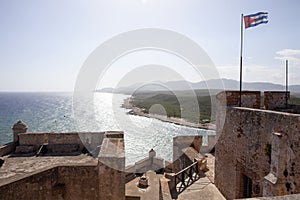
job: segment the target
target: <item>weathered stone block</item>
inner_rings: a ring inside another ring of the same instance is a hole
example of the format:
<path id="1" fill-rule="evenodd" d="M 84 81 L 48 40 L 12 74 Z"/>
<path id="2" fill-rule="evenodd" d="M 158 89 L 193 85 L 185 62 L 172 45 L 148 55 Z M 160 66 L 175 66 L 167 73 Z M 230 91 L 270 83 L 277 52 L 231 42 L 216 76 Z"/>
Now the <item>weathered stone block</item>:
<path id="1" fill-rule="evenodd" d="M 15 152 L 17 154 L 27 153 L 31 153 L 35 152 L 35 150 L 34 146 L 28 145 L 29 146 L 25 145 L 27 146 L 17 146 Z"/>
<path id="2" fill-rule="evenodd" d="M 79 144 L 51 144 L 47 145 L 48 152 L 51 153 L 65 153 L 80 152 L 80 148 Z"/>

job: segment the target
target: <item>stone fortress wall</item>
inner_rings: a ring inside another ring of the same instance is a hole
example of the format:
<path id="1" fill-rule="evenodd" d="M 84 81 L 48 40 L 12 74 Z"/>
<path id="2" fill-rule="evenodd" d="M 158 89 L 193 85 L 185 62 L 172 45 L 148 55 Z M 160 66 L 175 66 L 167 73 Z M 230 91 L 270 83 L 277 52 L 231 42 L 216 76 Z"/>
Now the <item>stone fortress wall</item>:
<path id="1" fill-rule="evenodd" d="M 229 91 L 221 92 L 217 97 L 218 107 L 226 106 L 225 112 L 217 112 L 217 131 L 219 138 L 215 148 L 216 152 L 215 156 L 215 184 L 227 199 L 231 199 L 247 197 L 274 196 L 300 193 L 300 136 L 299 132 L 300 120 L 300 115 L 286 112 L 291 110 L 285 103 L 286 95 L 289 99 L 290 95 L 283 92 L 265 92 L 264 103 L 264 109 L 260 109 L 261 92 L 242 92 L 242 107 L 237 107 L 239 102 L 239 92 Z"/>
<path id="2" fill-rule="evenodd" d="M 48 169 L 40 171 L 37 171 L 33 174 L 13 181 L 4 185 L 0 185 L 0 189 L 1 199 L 43 199 L 47 200 L 58 199 L 98 199 L 99 193 L 98 180 L 98 176 L 97 165 L 84 165 L 82 166 L 76 165 L 72 166 L 64 166 L 52 167 Z"/>
<path id="3" fill-rule="evenodd" d="M 75 133 L 27 133 L 27 125 L 20 121 L 13 126 L 14 138 L 14 142 L 5 145 L 0 148 L 0 155 L 4 160 L 0 167 L 0 189 L 1 199 L 125 199 L 125 175 L 124 170 L 125 164 L 124 143 L 123 132 Z M 86 139 L 85 146 L 96 148 L 99 153 L 93 156 L 84 155 L 84 147 L 81 141 L 82 138 Z M 47 150 L 45 157 L 42 152 L 39 156 L 38 152 L 42 149 Z M 21 169 L 23 165 L 33 169 Z M 99 180 L 109 180 L 104 182 Z"/>

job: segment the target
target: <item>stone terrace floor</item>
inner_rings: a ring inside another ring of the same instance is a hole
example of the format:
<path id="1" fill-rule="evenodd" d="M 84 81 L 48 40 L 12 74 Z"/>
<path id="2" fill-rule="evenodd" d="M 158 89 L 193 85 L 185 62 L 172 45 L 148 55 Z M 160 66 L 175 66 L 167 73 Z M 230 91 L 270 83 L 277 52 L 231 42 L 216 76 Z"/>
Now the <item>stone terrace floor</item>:
<path id="1" fill-rule="evenodd" d="M 153 171 L 149 171 L 145 173 L 148 178 L 149 182 L 148 184 L 150 185 L 145 189 L 141 189 L 138 187 L 137 187 L 139 179 L 139 177 L 138 177 L 131 181 L 126 184 L 126 196 L 137 196 L 141 197 L 141 200 L 159 200 L 159 179 L 164 175 L 158 174 L 157 174 Z"/>
<path id="2" fill-rule="evenodd" d="M 211 183 L 209 179 L 206 177 L 201 177 L 200 179 L 195 182 L 190 186 L 183 191 L 178 197 L 178 200 L 188 200 L 192 199 L 197 200 L 195 199 L 208 200 L 225 200 L 225 198 L 223 196 L 213 183 Z"/>
<path id="3" fill-rule="evenodd" d="M 80 155 L 60 156 L 43 156 L 37 157 L 33 156 L 27 157 L 20 157 L 6 156 L 2 157 L 5 161 L 0 170 L 0 185 L 4 184 L 21 179 L 32 174 L 59 166 L 88 165 L 97 166 L 97 159 L 91 157 L 87 155 L 81 154 Z"/>
<path id="4" fill-rule="evenodd" d="M 216 187 L 214 184 L 214 169 L 215 157 L 211 154 L 207 154 L 207 165 L 208 171 L 204 172 L 205 176 L 203 177 L 202 177 L 187 188 L 178 196 L 178 200 L 200 199 L 203 200 L 225 200 L 224 196 L 221 193 Z"/>
<path id="5" fill-rule="evenodd" d="M 205 172 L 205 175 L 188 187 L 178 196 L 177 200 L 193 200 L 191 199 L 198 200 L 226 200 L 213 183 L 214 183 L 214 156 L 210 154 L 207 154 L 207 162 L 209 170 Z M 149 179 L 149 187 L 146 189 L 141 189 L 137 187 L 138 182 L 139 178 L 136 178 L 126 184 L 126 196 L 140 196 L 142 200 L 159 200 L 159 179 L 162 175 L 156 173 L 152 171 L 148 171 L 146 174 Z"/>

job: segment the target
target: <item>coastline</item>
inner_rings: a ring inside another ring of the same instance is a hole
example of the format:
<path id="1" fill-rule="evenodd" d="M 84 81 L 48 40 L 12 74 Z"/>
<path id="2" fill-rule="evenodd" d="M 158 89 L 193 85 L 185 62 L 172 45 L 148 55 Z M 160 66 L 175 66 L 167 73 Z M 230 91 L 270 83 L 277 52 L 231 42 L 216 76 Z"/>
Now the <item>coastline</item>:
<path id="1" fill-rule="evenodd" d="M 123 105 L 122 103 L 122 107 L 123 107 L 130 110 L 128 113 L 128 114 L 141 116 L 149 118 L 152 118 L 160 120 L 164 122 L 167 122 L 175 124 L 192 128 L 197 128 L 209 130 L 216 130 L 216 128 L 215 124 L 210 123 L 204 124 L 198 124 L 190 122 L 187 121 L 181 118 L 169 117 L 161 115 L 155 114 L 148 114 L 143 112 L 141 108 L 135 107 L 133 106 L 131 102 L 132 98 L 127 98 L 126 100 L 125 98 Z"/>

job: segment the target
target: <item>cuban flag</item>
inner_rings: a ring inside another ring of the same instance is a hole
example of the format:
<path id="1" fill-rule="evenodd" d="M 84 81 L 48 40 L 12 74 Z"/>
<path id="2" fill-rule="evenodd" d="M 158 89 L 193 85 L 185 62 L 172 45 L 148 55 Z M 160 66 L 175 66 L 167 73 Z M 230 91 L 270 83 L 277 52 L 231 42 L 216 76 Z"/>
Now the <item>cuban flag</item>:
<path id="1" fill-rule="evenodd" d="M 245 28 L 253 27 L 263 23 L 268 23 L 268 13 L 266 12 L 258 12 L 258 13 L 245 16 L 244 17 Z"/>

